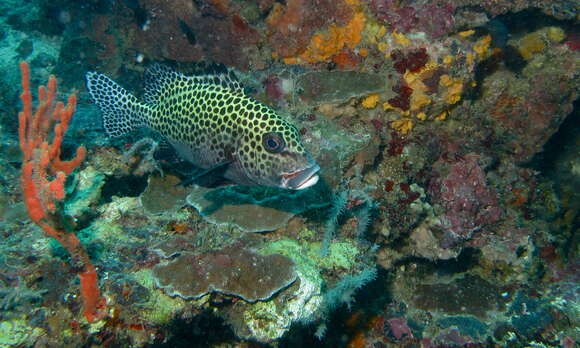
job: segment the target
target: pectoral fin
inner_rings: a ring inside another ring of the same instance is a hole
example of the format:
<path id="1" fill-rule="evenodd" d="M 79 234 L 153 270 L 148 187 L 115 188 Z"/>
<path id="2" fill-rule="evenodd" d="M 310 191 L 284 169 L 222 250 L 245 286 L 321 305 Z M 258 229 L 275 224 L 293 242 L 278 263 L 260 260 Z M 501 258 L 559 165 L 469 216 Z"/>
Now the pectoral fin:
<path id="1" fill-rule="evenodd" d="M 192 176 L 192 177 L 182 181 L 176 186 L 188 186 L 195 183 L 200 183 L 200 181 L 206 181 L 206 178 L 211 177 L 212 179 L 219 178 L 223 178 L 223 174 L 234 161 L 230 160 L 218 164 L 210 168 L 204 169 Z"/>

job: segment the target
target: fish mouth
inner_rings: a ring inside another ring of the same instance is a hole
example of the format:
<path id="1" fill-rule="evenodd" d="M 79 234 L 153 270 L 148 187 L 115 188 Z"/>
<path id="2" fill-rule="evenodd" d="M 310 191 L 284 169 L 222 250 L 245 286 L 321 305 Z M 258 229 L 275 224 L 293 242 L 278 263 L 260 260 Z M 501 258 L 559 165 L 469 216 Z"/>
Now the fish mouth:
<path id="1" fill-rule="evenodd" d="M 282 187 L 289 189 L 297 190 L 301 190 L 310 187 L 314 185 L 318 182 L 319 178 L 317 173 L 321 168 L 316 164 L 307 168 L 299 170 L 292 172 L 282 174 Z"/>

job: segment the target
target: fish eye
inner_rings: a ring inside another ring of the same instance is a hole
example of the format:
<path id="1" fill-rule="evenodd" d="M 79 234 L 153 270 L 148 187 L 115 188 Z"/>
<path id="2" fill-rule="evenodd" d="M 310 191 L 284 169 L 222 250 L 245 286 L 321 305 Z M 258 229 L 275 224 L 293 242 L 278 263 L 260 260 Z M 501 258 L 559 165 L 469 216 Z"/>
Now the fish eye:
<path id="1" fill-rule="evenodd" d="M 267 151 L 271 153 L 278 153 L 285 149 L 285 143 L 283 138 L 281 134 L 274 132 L 270 132 L 272 133 L 266 133 L 263 137 L 262 141 L 263 145 L 266 150 Z"/>

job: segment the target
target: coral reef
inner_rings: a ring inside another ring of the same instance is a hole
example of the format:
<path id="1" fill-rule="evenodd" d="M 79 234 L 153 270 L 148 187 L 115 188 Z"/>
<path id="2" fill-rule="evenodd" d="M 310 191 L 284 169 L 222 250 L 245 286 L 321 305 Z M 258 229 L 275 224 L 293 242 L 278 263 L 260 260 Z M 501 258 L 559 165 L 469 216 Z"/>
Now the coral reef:
<path id="1" fill-rule="evenodd" d="M 146 211 L 152 214 L 170 213 L 174 213 L 185 204 L 187 195 L 189 194 L 189 191 L 183 187 L 178 186 L 180 182 L 179 178 L 170 175 L 162 177 L 153 175 L 149 177 L 147 187 L 140 197 L 141 203 Z"/>
<path id="2" fill-rule="evenodd" d="M 234 0 L 18 1 L 0 1 L 0 140 L 0 346 L 30 347 L 131 346 L 276 347 L 573 347 L 580 343 L 578 294 L 580 193 L 578 93 L 580 89 L 578 3 L 570 0 L 386 0 L 250 1 Z M 232 185 L 215 171 L 204 175 L 187 163 L 158 135 L 142 129 L 119 138 L 105 138 L 100 116 L 82 81 L 86 71 L 101 71 L 139 94 L 145 68 L 158 60 L 187 75 L 201 62 L 224 63 L 237 71 L 244 92 L 286 116 L 321 169 L 319 183 L 303 191 Z M 23 99 L 19 99 L 17 61 L 27 60 Z M 56 79 L 48 76 L 59 75 L 59 93 L 76 96 L 67 105 L 57 103 Z M 35 92 L 28 87 L 49 79 L 48 87 Z M 32 109 L 32 97 L 40 98 L 36 117 Z"/>

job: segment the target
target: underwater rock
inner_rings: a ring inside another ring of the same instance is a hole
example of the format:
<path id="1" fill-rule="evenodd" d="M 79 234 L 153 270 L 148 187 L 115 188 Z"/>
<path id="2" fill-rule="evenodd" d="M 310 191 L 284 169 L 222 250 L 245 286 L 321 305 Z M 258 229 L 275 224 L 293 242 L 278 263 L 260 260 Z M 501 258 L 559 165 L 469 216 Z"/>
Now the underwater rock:
<path id="1" fill-rule="evenodd" d="M 195 186 L 192 193 L 187 198 L 187 202 L 196 208 L 206 221 L 219 225 L 232 225 L 246 232 L 259 232 L 272 231 L 285 226 L 293 216 L 308 210 L 322 207 L 328 204 L 324 200 L 323 196 L 317 194 L 314 188 L 306 190 L 294 191 L 273 188 L 255 187 L 231 186 L 211 189 Z"/>
<path id="2" fill-rule="evenodd" d="M 439 242 L 430 225 L 426 223 L 423 223 L 413 230 L 410 235 L 410 239 L 412 243 L 414 253 L 428 259 L 433 260 L 441 259 L 444 260 L 453 258 L 458 256 L 459 250 L 448 248 L 443 248 L 439 246 Z"/>
<path id="3" fill-rule="evenodd" d="M 0 191 L 0 220 L 4 220 L 5 213 L 7 212 L 10 205 L 9 198 L 6 194 Z"/>
<path id="4" fill-rule="evenodd" d="M 578 16 L 578 6 L 574 1 L 566 0 L 522 0 L 518 1 L 506 0 L 490 0 L 486 1 L 476 0 L 455 0 L 455 4 L 459 7 L 471 8 L 475 7 L 483 9 L 489 16 L 493 17 L 510 12 L 516 13 L 525 10 L 541 9 L 546 15 L 553 16 L 559 19 L 568 19 L 572 20 Z"/>
<path id="5" fill-rule="evenodd" d="M 399 340 L 406 336 L 409 337 L 413 337 L 413 334 L 407 323 L 406 318 L 402 317 L 397 318 L 392 318 L 387 320 L 387 324 L 391 334 L 398 340 Z"/>
<path id="6" fill-rule="evenodd" d="M 188 62 L 197 61 L 206 56 L 208 60 L 219 62 L 245 70 L 249 68 L 258 50 L 257 44 L 260 39 L 260 33 L 249 24 L 237 13 L 240 9 L 236 3 L 227 1 L 194 2 L 183 0 L 169 2 L 156 0 L 139 0 L 142 10 L 156 14 L 149 19 L 147 30 L 141 31 L 141 35 L 135 35 L 129 39 L 135 40 L 134 44 L 149 56 L 158 59 L 169 59 L 182 62 Z"/>
<path id="7" fill-rule="evenodd" d="M 238 296 L 249 302 L 255 302 L 259 300 L 268 300 L 276 293 L 292 284 L 297 277 L 292 260 L 287 257 L 277 254 L 273 254 L 265 256 L 234 246 L 230 246 L 221 250 L 210 251 L 202 254 L 185 253 L 168 263 L 157 265 L 153 270 L 158 286 L 171 296 L 178 296 L 188 299 L 196 299 L 212 292 L 218 292 L 228 295 Z"/>
<path id="8" fill-rule="evenodd" d="M 408 1 L 404 4 L 394 0 L 372 0 L 370 3 L 372 12 L 376 15 L 378 19 L 383 21 L 397 31 L 406 33 L 411 31 L 428 33 L 431 37 L 436 38 L 449 33 L 454 29 L 454 15 L 455 7 L 452 2 L 442 1 Z"/>
<path id="9" fill-rule="evenodd" d="M 446 329 L 451 327 L 455 327 L 461 334 L 471 338 L 476 338 L 480 341 L 486 338 L 484 337 L 488 332 L 488 325 L 477 319 L 473 317 L 467 316 L 448 316 L 438 320 L 437 323 L 441 328 Z"/>
<path id="10" fill-rule="evenodd" d="M 189 192 L 188 188 L 177 185 L 181 182 L 176 176 L 168 175 L 163 176 L 155 175 L 151 175 L 148 180 L 148 185 L 144 192 L 140 196 L 141 203 L 146 211 L 152 214 L 171 213 L 176 211 L 187 202 L 185 200 Z"/>
<path id="11" fill-rule="evenodd" d="M 474 233 L 479 233 L 500 220 L 502 216 L 502 212 L 496 191 L 488 186 L 485 172 L 479 163 L 481 156 L 471 153 L 451 162 L 441 157 L 433 166 L 434 177 L 429 184 L 429 192 L 433 198 L 433 202 L 441 205 L 445 211 L 441 219 L 441 227 L 445 232 L 440 241 L 440 247 L 447 248 L 453 246 L 459 241 L 471 238 Z"/>
<path id="12" fill-rule="evenodd" d="M 169 258 L 188 250 L 195 250 L 195 245 L 193 241 L 185 236 L 177 235 L 172 235 L 158 243 L 149 248 L 160 256 L 164 258 Z"/>
<path id="13" fill-rule="evenodd" d="M 12 203 L 10 197 L 4 193 L 0 192 L 0 223 L 9 222 L 22 222 L 27 221 L 28 217 L 28 212 L 23 202 Z"/>
<path id="14" fill-rule="evenodd" d="M 321 0 L 316 2 L 299 0 L 286 3 L 276 2 L 270 6 L 270 10 L 266 21 L 269 31 L 268 40 L 274 51 L 281 57 L 290 57 L 299 54 L 308 44 L 314 32 L 329 25 L 343 25 L 349 20 L 352 15 L 352 11 L 347 1 L 339 0 Z"/>
<path id="15" fill-rule="evenodd" d="M 574 102 L 578 96 L 579 81 L 578 76 L 578 54 L 561 45 L 543 38 L 549 34 L 549 28 L 541 32 L 540 48 L 534 42 L 520 47 L 529 59 L 519 75 L 503 70 L 495 72 L 484 80 L 481 87 L 483 97 L 473 107 L 474 113 L 481 113 L 493 122 L 492 127 L 498 140 L 497 148 L 502 150 L 510 157 L 521 163 L 528 161 L 537 153 L 541 151 L 544 145 L 557 130 L 574 108 Z M 532 33 L 534 38 L 540 34 Z M 558 36 L 558 29 L 553 35 Z"/>
<path id="16" fill-rule="evenodd" d="M 468 314 L 483 318 L 487 318 L 487 312 L 504 309 L 506 303 L 509 299 L 502 296 L 506 289 L 483 279 L 478 276 L 467 275 L 448 283 L 426 284 L 419 285 L 408 294 L 412 299 L 413 304 L 418 308 L 428 311 L 434 311 L 457 315 L 458 314 Z"/>
<path id="17" fill-rule="evenodd" d="M 112 279 L 111 290 L 112 293 L 116 294 L 116 302 L 121 305 L 128 306 L 135 304 L 143 303 L 149 299 L 150 295 L 150 291 L 145 287 L 132 278 L 127 278 L 123 276 L 120 276 L 113 280 Z"/>
<path id="18" fill-rule="evenodd" d="M 344 101 L 353 97 L 361 97 L 373 93 L 379 93 L 389 90 L 387 84 L 390 82 L 380 75 L 353 71 L 317 71 L 301 75 L 297 80 L 297 87 L 301 90 L 300 97 L 305 101 L 313 103 L 326 103 Z"/>

